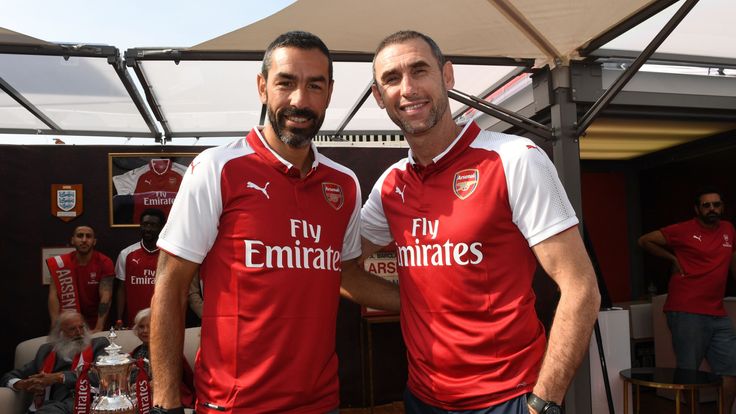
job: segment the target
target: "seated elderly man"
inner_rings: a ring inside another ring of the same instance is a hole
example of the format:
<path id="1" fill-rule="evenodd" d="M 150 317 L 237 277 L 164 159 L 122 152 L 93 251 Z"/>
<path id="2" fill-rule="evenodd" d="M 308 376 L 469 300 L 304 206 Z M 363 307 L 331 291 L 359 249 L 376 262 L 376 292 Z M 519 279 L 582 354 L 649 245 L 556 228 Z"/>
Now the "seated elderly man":
<path id="1" fill-rule="evenodd" d="M 83 362 L 93 362 L 98 355 L 104 352 L 104 348 L 109 342 L 104 338 L 91 339 L 88 329 L 81 314 L 75 311 L 65 311 L 57 318 L 49 335 L 49 342 L 40 347 L 34 359 L 26 364 L 22 368 L 11 371 L 2 376 L 0 380 L 0 385 L 5 386 L 17 391 L 24 391 L 33 394 L 33 404 L 29 407 L 29 411 L 40 413 L 71 413 L 73 409 L 73 402 L 72 393 L 76 384 L 77 375 L 74 369 Z"/>

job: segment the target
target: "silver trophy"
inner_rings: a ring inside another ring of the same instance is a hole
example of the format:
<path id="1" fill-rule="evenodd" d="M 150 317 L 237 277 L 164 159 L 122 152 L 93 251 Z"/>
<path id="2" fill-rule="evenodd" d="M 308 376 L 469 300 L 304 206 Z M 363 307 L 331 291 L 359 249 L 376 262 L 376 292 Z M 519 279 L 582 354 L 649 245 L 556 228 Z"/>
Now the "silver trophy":
<path id="1" fill-rule="evenodd" d="M 132 414 L 136 413 L 135 395 L 130 393 L 130 373 L 134 362 L 126 353 L 120 354 L 121 347 L 115 343 L 117 335 L 112 327 L 108 336 L 110 344 L 105 349 L 107 354 L 99 356 L 92 369 L 99 375 L 99 393 L 93 400 L 90 410 L 91 414 L 105 414 L 109 413 Z"/>

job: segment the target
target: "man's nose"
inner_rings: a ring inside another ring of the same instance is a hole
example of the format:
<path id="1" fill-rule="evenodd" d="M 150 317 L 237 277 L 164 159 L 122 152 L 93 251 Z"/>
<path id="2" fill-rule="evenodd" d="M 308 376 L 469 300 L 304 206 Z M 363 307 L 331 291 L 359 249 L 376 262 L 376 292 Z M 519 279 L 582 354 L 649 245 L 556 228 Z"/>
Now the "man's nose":
<path id="1" fill-rule="evenodd" d="M 415 94 L 416 92 L 416 88 L 414 83 L 411 77 L 407 76 L 402 79 L 401 86 L 401 92 L 403 96 L 409 97 Z"/>
<path id="2" fill-rule="evenodd" d="M 290 96 L 290 103 L 293 107 L 298 108 L 302 108 L 305 106 L 306 98 L 306 91 L 303 87 L 299 87 L 294 89 Z"/>

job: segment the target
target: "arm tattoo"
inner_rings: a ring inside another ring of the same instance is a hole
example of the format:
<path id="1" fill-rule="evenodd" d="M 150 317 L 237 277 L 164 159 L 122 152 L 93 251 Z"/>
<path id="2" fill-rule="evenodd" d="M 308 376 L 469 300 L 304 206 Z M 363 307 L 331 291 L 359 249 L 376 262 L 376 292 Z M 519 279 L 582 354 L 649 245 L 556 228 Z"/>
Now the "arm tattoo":
<path id="1" fill-rule="evenodd" d="M 110 308 L 110 303 L 108 302 L 101 302 L 98 307 L 98 316 L 103 316 L 107 314 Z"/>
<path id="2" fill-rule="evenodd" d="M 113 284 L 113 278 L 105 278 L 100 281 L 100 284 L 99 288 L 102 297 L 102 292 L 112 294 Z M 98 307 L 98 316 L 105 316 L 109 311 L 111 303 L 111 297 L 107 297 L 105 302 L 101 301 Z"/>
<path id="3" fill-rule="evenodd" d="M 112 291 L 113 282 L 114 278 L 112 277 L 107 277 L 109 278 L 105 278 L 100 281 L 100 290 L 103 291 Z"/>

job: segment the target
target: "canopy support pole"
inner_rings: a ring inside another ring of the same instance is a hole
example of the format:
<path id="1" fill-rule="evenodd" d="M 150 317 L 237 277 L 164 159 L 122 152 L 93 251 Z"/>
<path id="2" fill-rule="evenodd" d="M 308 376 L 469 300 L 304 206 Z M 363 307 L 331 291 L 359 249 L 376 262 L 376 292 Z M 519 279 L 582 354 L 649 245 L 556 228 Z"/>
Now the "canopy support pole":
<path id="1" fill-rule="evenodd" d="M 524 130 L 546 140 L 551 140 L 554 138 L 552 129 L 547 126 L 520 115 L 514 112 L 471 95 L 459 91 L 454 89 L 448 91 L 449 97 L 466 105 Z"/>
<path id="2" fill-rule="evenodd" d="M 583 135 L 587 129 L 597 117 L 611 102 L 651 56 L 667 38 L 700 0 L 687 0 L 664 26 L 661 30 L 634 61 L 589 109 L 581 118 L 579 124 L 577 131 L 578 136 Z"/>
<path id="3" fill-rule="evenodd" d="M 333 141 L 337 140 L 337 137 L 342 134 L 342 133 L 349 123 L 365 102 L 371 94 L 372 84 L 373 86 L 373 81 L 371 80 L 366 87 L 358 99 L 353 105 L 346 116 L 341 122 L 336 130 L 332 136 L 331 140 Z"/>
<path id="4" fill-rule="evenodd" d="M 6 93 L 18 103 L 31 113 L 38 119 L 54 131 L 59 131 L 62 129 L 48 117 L 39 109 L 29 101 L 6 81 L 0 76 L 0 89 Z"/>

